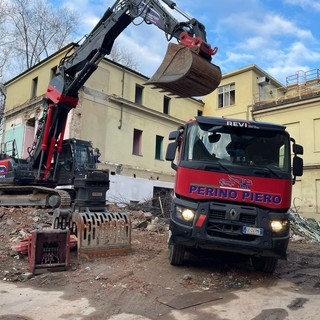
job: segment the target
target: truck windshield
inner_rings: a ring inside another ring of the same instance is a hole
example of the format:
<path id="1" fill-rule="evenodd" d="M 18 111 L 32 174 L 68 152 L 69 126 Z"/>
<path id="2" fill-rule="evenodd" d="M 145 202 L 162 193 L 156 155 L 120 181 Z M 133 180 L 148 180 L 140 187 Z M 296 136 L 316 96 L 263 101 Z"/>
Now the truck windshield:
<path id="1" fill-rule="evenodd" d="M 222 169 L 235 171 L 239 170 L 243 173 L 244 167 L 247 167 L 246 171 L 259 170 L 263 172 L 275 172 L 274 175 L 278 173 L 290 173 L 290 143 L 288 134 L 284 131 L 277 131 L 256 129 L 240 128 L 222 126 L 216 127 L 212 125 L 200 127 L 197 122 L 188 125 L 187 127 L 181 161 L 193 163 L 192 168 L 198 164 L 210 168 L 210 165 L 214 167 L 219 165 Z"/>

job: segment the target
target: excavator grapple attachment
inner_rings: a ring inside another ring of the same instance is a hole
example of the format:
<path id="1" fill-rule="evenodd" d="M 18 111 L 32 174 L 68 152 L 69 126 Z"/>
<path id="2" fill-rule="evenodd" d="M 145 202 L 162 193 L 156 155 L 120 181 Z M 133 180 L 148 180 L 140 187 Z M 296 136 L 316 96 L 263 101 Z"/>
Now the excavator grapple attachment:
<path id="1" fill-rule="evenodd" d="M 165 57 L 162 63 L 156 72 L 145 84 L 148 85 L 152 85 L 156 88 L 159 88 L 172 94 L 182 97 L 190 97 L 203 96 L 211 93 L 219 86 L 221 79 L 221 72 L 220 68 L 199 55 L 193 50 L 182 45 L 169 43 Z"/>
<path id="2" fill-rule="evenodd" d="M 73 219 L 76 223 L 77 227 L 78 251 L 78 256 L 81 257 L 88 258 L 94 256 L 105 256 L 122 254 L 131 251 L 131 220 L 127 213 L 96 212 L 86 211 L 88 212 L 74 213 Z"/>

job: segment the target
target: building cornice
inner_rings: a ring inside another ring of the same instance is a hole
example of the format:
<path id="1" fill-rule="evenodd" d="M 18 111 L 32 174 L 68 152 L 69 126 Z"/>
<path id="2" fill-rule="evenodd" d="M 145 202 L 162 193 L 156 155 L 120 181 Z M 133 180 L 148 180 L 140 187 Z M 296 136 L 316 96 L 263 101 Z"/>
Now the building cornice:
<path id="1" fill-rule="evenodd" d="M 303 169 L 306 170 L 316 169 L 320 169 L 320 164 L 318 163 L 314 164 L 304 164 Z"/>
<path id="2" fill-rule="evenodd" d="M 277 80 L 265 71 L 259 67 L 255 64 L 253 64 L 240 68 L 236 69 L 232 71 L 225 73 L 222 75 L 222 79 L 223 79 L 239 75 L 249 71 L 253 71 L 261 75 L 262 76 L 266 76 L 270 79 L 271 79 L 273 84 L 277 87 L 283 87 L 283 84 L 282 84 Z"/>
<path id="3" fill-rule="evenodd" d="M 40 103 L 42 103 L 44 97 L 43 96 L 39 96 L 30 100 L 29 100 L 23 104 L 15 107 L 15 108 L 5 111 L 5 118 L 8 118 L 16 116 L 25 112 L 27 112 L 34 109 L 36 107 L 40 105 Z"/>
<path id="4" fill-rule="evenodd" d="M 108 101 L 109 100 L 114 103 L 121 105 L 121 106 L 133 108 L 140 111 L 154 116 L 162 119 L 166 121 L 170 121 L 174 123 L 176 125 L 182 125 L 186 122 L 179 119 L 152 109 L 144 106 L 143 105 L 139 105 L 135 103 L 120 97 L 114 94 L 108 97 Z"/>

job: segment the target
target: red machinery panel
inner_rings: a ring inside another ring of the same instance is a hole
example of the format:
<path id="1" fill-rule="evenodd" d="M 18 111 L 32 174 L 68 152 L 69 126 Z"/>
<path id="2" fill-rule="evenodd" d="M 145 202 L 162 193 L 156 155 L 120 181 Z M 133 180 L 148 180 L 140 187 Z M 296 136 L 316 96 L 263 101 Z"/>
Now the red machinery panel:
<path id="1" fill-rule="evenodd" d="M 50 271 L 61 271 L 68 270 L 70 262 L 70 230 L 48 229 L 49 230 L 33 231 L 31 238 L 29 242 L 28 254 L 29 258 L 29 267 L 30 271 L 34 274 L 38 274 Z"/>

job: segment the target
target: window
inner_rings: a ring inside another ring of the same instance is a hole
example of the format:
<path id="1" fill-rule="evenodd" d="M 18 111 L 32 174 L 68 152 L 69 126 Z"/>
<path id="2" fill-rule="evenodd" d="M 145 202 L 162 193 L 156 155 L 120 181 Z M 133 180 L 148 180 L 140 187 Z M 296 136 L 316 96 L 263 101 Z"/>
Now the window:
<path id="1" fill-rule="evenodd" d="M 169 114 L 169 107 L 171 98 L 164 96 L 163 105 L 163 113 L 165 114 Z"/>
<path id="2" fill-rule="evenodd" d="M 32 82 L 31 97 L 32 98 L 36 97 L 37 95 L 38 79 L 38 77 L 37 77 L 33 79 Z"/>
<path id="3" fill-rule="evenodd" d="M 55 67 L 51 69 L 50 79 L 52 79 L 56 76 L 57 68 L 58 67 Z"/>
<path id="4" fill-rule="evenodd" d="M 143 103 L 143 91 L 144 87 L 136 84 L 135 97 L 135 103 L 142 105 Z"/>
<path id="5" fill-rule="evenodd" d="M 218 108 L 222 108 L 228 106 L 234 105 L 235 103 L 235 84 L 228 84 L 230 85 L 223 86 L 218 88 Z"/>
<path id="6" fill-rule="evenodd" d="M 133 154 L 136 155 L 142 155 L 141 149 L 142 141 L 142 131 L 137 129 L 134 129 L 133 138 Z"/>
<path id="7" fill-rule="evenodd" d="M 202 110 L 198 110 L 197 112 L 197 116 L 202 116 L 203 115 L 203 111 Z"/>
<path id="8" fill-rule="evenodd" d="M 162 153 L 163 147 L 163 141 L 164 137 L 156 135 L 156 142 L 155 155 L 155 159 L 162 160 L 163 158 L 163 151 Z"/>

